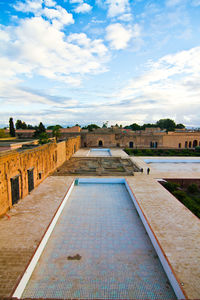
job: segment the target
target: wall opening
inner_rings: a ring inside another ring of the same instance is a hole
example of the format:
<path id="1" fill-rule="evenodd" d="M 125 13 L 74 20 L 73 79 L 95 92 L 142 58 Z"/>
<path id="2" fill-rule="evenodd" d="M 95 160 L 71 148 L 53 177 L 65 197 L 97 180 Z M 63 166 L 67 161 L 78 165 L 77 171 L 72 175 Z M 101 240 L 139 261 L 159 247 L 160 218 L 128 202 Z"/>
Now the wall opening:
<path id="1" fill-rule="evenodd" d="M 194 140 L 193 143 L 193 148 L 195 148 L 198 144 L 197 140 Z"/>
<path id="2" fill-rule="evenodd" d="M 27 169 L 28 175 L 28 192 L 30 193 L 34 188 L 34 179 L 33 172 L 33 168 L 28 170 Z"/>
<path id="3" fill-rule="evenodd" d="M 102 140 L 99 140 L 99 141 L 98 145 L 101 146 L 103 146 L 103 144 Z"/>
<path id="4" fill-rule="evenodd" d="M 185 148 L 189 147 L 188 146 L 188 142 L 186 140 L 185 142 Z"/>
<path id="5" fill-rule="evenodd" d="M 130 142 L 129 143 L 129 148 L 133 148 L 134 143 L 132 141 Z"/>
<path id="6" fill-rule="evenodd" d="M 191 140 L 189 143 L 189 148 L 191 148 L 192 144 Z"/>
<path id="7" fill-rule="evenodd" d="M 181 143 L 179 143 L 178 147 L 181 148 Z"/>
<path id="8" fill-rule="evenodd" d="M 11 186 L 12 200 L 12 205 L 16 203 L 17 203 L 20 198 L 19 189 L 19 175 L 18 175 L 14 177 L 13 176 L 10 180 L 11 182 Z"/>

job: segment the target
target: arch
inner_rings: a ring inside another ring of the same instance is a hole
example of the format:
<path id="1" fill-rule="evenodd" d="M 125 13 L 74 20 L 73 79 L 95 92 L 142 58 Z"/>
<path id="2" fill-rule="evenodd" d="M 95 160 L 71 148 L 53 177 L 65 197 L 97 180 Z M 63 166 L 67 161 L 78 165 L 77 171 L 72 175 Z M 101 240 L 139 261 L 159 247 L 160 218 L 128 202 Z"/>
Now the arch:
<path id="1" fill-rule="evenodd" d="M 178 147 L 181 148 L 181 143 L 179 143 Z"/>
<path id="2" fill-rule="evenodd" d="M 197 140 L 194 140 L 193 143 L 193 148 L 195 148 L 198 144 Z"/>
<path id="3" fill-rule="evenodd" d="M 188 146 L 188 142 L 186 140 L 185 142 L 185 148 L 189 147 Z"/>
<path id="4" fill-rule="evenodd" d="M 133 148 L 134 143 L 131 141 L 129 143 L 129 148 Z"/>
<path id="5" fill-rule="evenodd" d="M 154 148 L 157 148 L 158 144 L 156 141 L 154 144 Z"/>
<path id="6" fill-rule="evenodd" d="M 150 144 L 150 148 L 153 148 L 153 142 L 151 140 Z"/>
<path id="7" fill-rule="evenodd" d="M 103 146 L 103 141 L 101 140 L 99 140 L 98 144 L 100 147 Z"/>
<path id="8" fill-rule="evenodd" d="M 192 144 L 191 140 L 189 143 L 189 148 L 191 148 Z"/>

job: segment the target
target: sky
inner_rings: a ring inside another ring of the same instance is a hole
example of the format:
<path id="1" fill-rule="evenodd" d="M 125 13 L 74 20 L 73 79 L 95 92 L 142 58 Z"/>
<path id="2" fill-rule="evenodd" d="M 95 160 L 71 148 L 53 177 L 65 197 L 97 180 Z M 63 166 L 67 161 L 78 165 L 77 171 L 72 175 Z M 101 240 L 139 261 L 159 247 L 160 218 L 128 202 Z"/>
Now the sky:
<path id="1" fill-rule="evenodd" d="M 109 125 L 121 124 L 126 125 L 134 123 L 153 123 L 162 118 L 170 118 L 189 127 L 200 127 L 200 0 L 18 0 L 0 0 L 0 127 L 6 126 L 11 116 L 15 122 L 19 119 L 29 124 L 37 125 L 41 121 L 46 125 L 60 124 L 64 126 L 71 126 L 77 123 L 82 126 L 93 123 L 100 125 L 109 120 Z"/>

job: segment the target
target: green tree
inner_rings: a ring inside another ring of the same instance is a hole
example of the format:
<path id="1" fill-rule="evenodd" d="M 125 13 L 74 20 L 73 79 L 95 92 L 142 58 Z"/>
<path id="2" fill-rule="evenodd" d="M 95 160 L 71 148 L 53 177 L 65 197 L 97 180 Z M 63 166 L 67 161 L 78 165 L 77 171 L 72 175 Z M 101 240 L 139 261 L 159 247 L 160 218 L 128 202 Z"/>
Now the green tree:
<path id="1" fill-rule="evenodd" d="M 176 129 L 184 129 L 185 127 L 186 126 L 181 123 L 180 123 L 176 125 Z"/>
<path id="2" fill-rule="evenodd" d="M 28 124 L 27 127 L 27 129 L 36 129 L 36 126 L 35 126 Z"/>
<path id="3" fill-rule="evenodd" d="M 141 126 L 136 123 L 134 123 L 130 125 L 130 129 L 134 131 L 139 130 L 141 130 Z"/>
<path id="4" fill-rule="evenodd" d="M 15 130 L 13 120 L 13 118 L 10 118 L 9 121 L 9 130 L 11 137 L 15 137 Z"/>
<path id="5" fill-rule="evenodd" d="M 22 122 L 21 120 L 17 120 L 16 124 L 15 122 L 16 129 L 27 129 L 27 126 L 25 122 L 24 121 Z"/>
<path id="6" fill-rule="evenodd" d="M 47 130 L 53 130 L 56 126 L 60 128 L 64 128 L 62 126 L 57 124 L 58 125 L 51 125 L 47 127 Z"/>
<path id="7" fill-rule="evenodd" d="M 56 138 L 56 142 L 57 142 L 59 137 L 60 137 L 61 134 L 60 127 L 61 126 L 58 125 L 54 126 L 52 133 L 54 138 L 55 137 Z"/>
<path id="8" fill-rule="evenodd" d="M 89 129 L 87 130 L 92 131 L 93 129 L 97 129 L 100 128 L 98 125 L 94 124 L 90 124 L 81 128 L 84 129 Z"/>
<path id="9" fill-rule="evenodd" d="M 21 120 L 17 120 L 15 124 L 16 128 L 17 129 L 21 129 L 22 127 L 22 121 Z"/>
<path id="10" fill-rule="evenodd" d="M 172 120 L 167 118 L 168 119 L 160 119 L 160 120 L 156 122 L 156 125 L 162 129 L 166 129 L 168 131 L 174 131 L 176 127 L 176 123 Z"/>
<path id="11" fill-rule="evenodd" d="M 40 122 L 38 128 L 37 126 L 34 134 L 34 137 L 39 138 L 40 134 L 42 133 L 46 133 L 46 131 L 45 126 L 41 123 L 43 122 Z"/>
<path id="12" fill-rule="evenodd" d="M 49 142 L 49 140 L 48 136 L 46 132 L 41 132 L 38 137 L 39 139 L 39 144 L 45 144 Z"/>

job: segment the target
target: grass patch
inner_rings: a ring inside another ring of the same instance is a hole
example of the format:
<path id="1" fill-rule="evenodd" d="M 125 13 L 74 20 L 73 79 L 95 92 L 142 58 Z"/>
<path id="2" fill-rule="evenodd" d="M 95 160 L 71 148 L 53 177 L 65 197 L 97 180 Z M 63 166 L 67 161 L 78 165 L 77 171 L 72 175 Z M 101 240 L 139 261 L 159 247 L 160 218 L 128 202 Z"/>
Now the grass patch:
<path id="1" fill-rule="evenodd" d="M 124 150 L 128 155 L 132 156 L 196 156 L 200 156 L 200 151 L 198 148 L 200 147 L 195 148 L 197 149 L 139 149 L 125 148 Z"/>
<path id="2" fill-rule="evenodd" d="M 181 187 L 180 185 L 172 182 L 171 182 L 162 183 L 162 185 L 171 193 L 182 203 L 194 214 L 199 218 L 200 218 L 200 191 L 197 185 L 195 184 L 191 184 L 186 188 Z"/>

